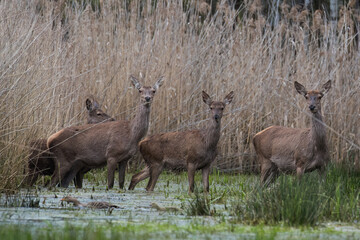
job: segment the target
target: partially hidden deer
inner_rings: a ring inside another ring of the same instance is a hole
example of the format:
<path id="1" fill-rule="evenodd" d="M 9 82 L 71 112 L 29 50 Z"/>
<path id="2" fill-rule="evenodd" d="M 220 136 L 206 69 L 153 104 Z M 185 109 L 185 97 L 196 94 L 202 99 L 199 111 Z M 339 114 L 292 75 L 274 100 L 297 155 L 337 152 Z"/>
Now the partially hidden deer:
<path id="1" fill-rule="evenodd" d="M 323 85 L 321 91 L 315 90 L 307 91 L 305 87 L 299 83 L 295 81 L 294 85 L 297 92 L 305 97 L 311 114 L 311 128 L 291 128 L 279 126 L 271 126 L 256 134 L 253 139 L 253 143 L 261 168 L 261 181 L 263 185 L 267 185 L 274 181 L 280 172 L 287 173 L 296 173 L 298 177 L 302 176 L 304 172 L 309 172 L 318 169 L 322 174 L 326 165 L 330 159 L 329 152 L 327 144 L 326 131 L 321 110 L 321 99 L 331 88 L 331 80 Z"/>
<path id="2" fill-rule="evenodd" d="M 52 153 L 48 151 L 47 144 L 47 139 L 38 139 L 30 142 L 30 154 L 27 163 L 28 171 L 27 176 L 24 181 L 26 185 L 31 186 L 36 182 L 39 176 L 49 176 L 53 175 L 55 168 L 54 157 Z M 93 96 L 89 96 L 85 102 L 88 114 L 87 119 L 87 123 L 92 124 L 100 123 L 110 121 L 114 121 L 114 119 L 105 113 L 100 107 L 100 106 Z M 74 183 L 77 188 L 81 188 L 82 184 L 83 174 L 87 171 L 82 171 L 84 172 L 79 172 L 74 180 Z"/>
<path id="3" fill-rule="evenodd" d="M 196 170 L 202 170 L 202 178 L 204 191 L 209 192 L 209 176 L 211 164 L 214 161 L 217 154 L 217 144 L 220 137 L 221 121 L 226 104 L 230 104 L 235 93 L 231 92 L 225 97 L 224 102 L 218 101 L 213 101 L 207 93 L 203 90 L 202 95 L 204 103 L 208 105 L 210 109 L 210 120 L 206 128 L 193 130 L 175 132 L 171 132 L 155 135 L 148 137 L 141 141 L 139 145 L 141 153 L 147 166 L 141 171 L 133 176 L 128 190 L 133 190 L 138 182 L 150 177 L 149 181 L 146 188 L 147 191 L 153 191 L 159 176 L 164 168 L 169 169 L 184 169 L 188 171 L 189 192 L 194 192 L 194 176 Z"/>
<path id="4" fill-rule="evenodd" d="M 114 184 L 114 176 L 117 165 L 119 169 L 119 187 L 123 188 L 127 162 L 135 155 L 138 150 L 138 143 L 146 134 L 148 130 L 151 104 L 157 90 L 163 83 L 163 77 L 160 77 L 152 87 L 148 86 L 142 86 L 138 80 L 132 75 L 130 79 L 135 88 L 139 91 L 140 96 L 140 100 L 135 117 L 130 121 L 121 120 L 95 125 L 87 125 L 65 128 L 54 134 L 48 138 L 47 146 L 57 159 L 54 173 L 52 177 L 50 186 L 54 186 L 60 182 L 60 187 L 67 187 L 69 183 L 81 169 L 87 168 L 91 169 L 96 168 L 100 168 L 106 165 L 108 173 L 108 188 L 111 189 Z"/>

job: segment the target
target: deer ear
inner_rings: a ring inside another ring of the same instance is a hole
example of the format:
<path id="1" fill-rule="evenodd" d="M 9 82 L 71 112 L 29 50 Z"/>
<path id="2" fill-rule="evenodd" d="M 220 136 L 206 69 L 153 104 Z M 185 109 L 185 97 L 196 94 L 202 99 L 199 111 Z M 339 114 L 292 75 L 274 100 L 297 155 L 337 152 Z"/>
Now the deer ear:
<path id="1" fill-rule="evenodd" d="M 92 99 L 87 98 L 85 104 L 86 102 L 86 107 L 88 111 L 94 110 L 93 109 L 93 104 L 91 100 Z"/>
<path id="2" fill-rule="evenodd" d="M 137 78 L 136 78 L 132 75 L 131 74 L 130 79 L 135 88 L 137 88 L 139 91 L 141 87 L 141 85 Z"/>
<path id="3" fill-rule="evenodd" d="M 328 92 L 331 88 L 331 80 L 329 80 L 329 81 L 325 83 L 322 87 L 321 93 L 324 94 Z"/>
<path id="4" fill-rule="evenodd" d="M 301 84 L 296 81 L 294 83 L 295 88 L 299 94 L 303 95 L 304 97 L 307 93 L 307 91 L 305 87 Z"/>
<path id="5" fill-rule="evenodd" d="M 212 101 L 211 97 L 204 91 L 202 91 L 202 97 L 205 104 L 210 105 L 211 105 Z"/>
<path id="6" fill-rule="evenodd" d="M 230 104 L 232 101 L 234 96 L 234 92 L 232 91 L 225 97 L 224 102 L 226 104 Z"/>
<path id="7" fill-rule="evenodd" d="M 164 76 L 160 76 L 154 85 L 153 88 L 156 90 L 163 85 L 164 81 Z"/>

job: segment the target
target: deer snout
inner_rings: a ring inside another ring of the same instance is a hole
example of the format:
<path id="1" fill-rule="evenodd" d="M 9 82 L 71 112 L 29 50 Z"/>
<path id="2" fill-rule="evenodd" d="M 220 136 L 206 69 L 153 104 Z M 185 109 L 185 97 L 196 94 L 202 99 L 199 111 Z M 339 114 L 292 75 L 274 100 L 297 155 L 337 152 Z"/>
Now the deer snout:
<path id="1" fill-rule="evenodd" d="M 310 105 L 309 107 L 310 111 L 314 111 L 315 110 L 315 106 L 314 105 Z"/>
<path id="2" fill-rule="evenodd" d="M 146 102 L 150 102 L 151 98 L 152 97 L 147 97 L 149 96 L 145 97 Z"/>
<path id="3" fill-rule="evenodd" d="M 215 114 L 214 118 L 217 122 L 220 118 L 220 115 L 219 114 Z"/>

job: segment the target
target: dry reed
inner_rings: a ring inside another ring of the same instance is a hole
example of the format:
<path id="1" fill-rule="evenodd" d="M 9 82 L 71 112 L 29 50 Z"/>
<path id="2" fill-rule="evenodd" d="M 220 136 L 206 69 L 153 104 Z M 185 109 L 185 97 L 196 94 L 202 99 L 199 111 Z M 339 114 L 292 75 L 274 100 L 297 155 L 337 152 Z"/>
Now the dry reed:
<path id="1" fill-rule="evenodd" d="M 208 119 L 207 109 L 201 98 L 201 90 L 208 92 L 216 99 L 222 100 L 231 89 L 235 91 L 234 103 L 229 106 L 223 119 L 223 128 L 219 145 L 220 153 L 214 166 L 225 171 L 252 172 L 258 168 L 251 144 L 252 136 L 257 132 L 273 124 L 295 127 L 309 127 L 310 120 L 304 99 L 294 91 L 293 82 L 297 81 L 311 88 L 317 88 L 329 79 L 333 79 L 333 88 L 323 101 L 323 112 L 328 129 L 328 138 L 333 162 L 347 161 L 359 168 L 360 64 L 360 55 L 354 44 L 354 28 L 344 34 L 318 15 L 314 21 L 316 29 L 321 29 L 321 34 L 312 34 L 309 13 L 283 5 L 284 16 L 278 27 L 269 26 L 260 12 L 261 5 L 251 5 L 250 13 L 245 5 L 241 15 L 227 4 L 219 4 L 214 16 L 210 17 L 208 6 L 192 2 L 185 6 L 179 1 L 157 1 L 157 6 L 151 6 L 152 1 L 131 1 L 131 6 L 126 6 L 126 1 L 101 1 L 101 12 L 93 11 L 90 6 L 66 5 L 64 1 L 25 1 L 17 0 L 0 2 L 0 171 L 0 190 L 16 189 L 21 181 L 31 139 L 45 137 L 65 127 L 85 122 L 86 114 L 84 103 L 86 96 L 90 94 L 97 96 L 108 114 L 118 119 L 132 119 L 138 102 L 138 95 L 128 80 L 130 74 L 136 75 L 146 84 L 152 84 L 159 75 L 167 76 L 164 87 L 159 90 L 152 106 L 149 134 L 202 127 Z M 142 162 L 137 158 L 134 165 Z"/>

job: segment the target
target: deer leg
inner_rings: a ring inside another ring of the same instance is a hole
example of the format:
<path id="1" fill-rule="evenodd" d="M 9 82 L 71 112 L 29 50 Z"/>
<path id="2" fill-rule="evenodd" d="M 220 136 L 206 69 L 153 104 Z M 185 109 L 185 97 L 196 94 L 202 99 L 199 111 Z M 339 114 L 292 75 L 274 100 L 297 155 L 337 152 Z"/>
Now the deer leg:
<path id="1" fill-rule="evenodd" d="M 76 188 L 82 188 L 82 182 L 84 173 L 83 173 L 81 169 L 76 175 L 74 179 L 74 184 Z"/>
<path id="2" fill-rule="evenodd" d="M 263 186 L 267 186 L 275 180 L 277 175 L 277 168 L 275 164 L 270 161 L 265 159 L 264 161 L 261 161 L 261 182 Z"/>
<path id="3" fill-rule="evenodd" d="M 150 176 L 149 168 L 146 166 L 145 168 L 138 173 L 132 176 L 131 182 L 129 186 L 129 190 L 134 190 L 135 186 L 141 181 L 142 181 Z"/>
<path id="4" fill-rule="evenodd" d="M 62 164 L 60 168 L 56 167 L 53 175 L 49 184 L 50 187 L 53 187 L 56 186 L 59 182 L 61 187 L 62 185 L 63 187 L 63 183 L 62 183 L 64 176 L 66 176 L 68 172 L 69 171 L 71 166 L 68 164 Z"/>
<path id="5" fill-rule="evenodd" d="M 83 180 L 85 174 L 91 170 L 91 168 L 84 167 L 86 168 L 81 169 L 77 174 L 74 180 L 75 187 L 78 188 L 82 188 L 82 184 Z M 75 180 L 76 178 L 76 182 Z"/>
<path id="6" fill-rule="evenodd" d="M 58 184 L 59 180 L 60 176 L 59 178 L 60 172 L 60 167 L 57 161 L 55 164 L 54 174 L 53 172 L 53 174 L 50 181 L 46 184 L 49 187 L 54 187 Z"/>
<path id="7" fill-rule="evenodd" d="M 114 184 L 114 175 L 116 168 L 117 163 L 115 158 L 109 158 L 107 163 L 108 179 L 108 189 L 112 189 Z"/>
<path id="8" fill-rule="evenodd" d="M 210 164 L 206 166 L 202 169 L 202 178 L 204 190 L 204 192 L 209 192 L 209 180 L 210 168 Z"/>
<path id="9" fill-rule="evenodd" d="M 79 162 L 74 162 L 76 163 L 73 163 L 66 174 L 62 179 L 60 185 L 62 187 L 63 187 L 67 188 L 72 180 L 76 183 L 75 175 L 76 176 L 78 174 L 82 167 Z"/>
<path id="10" fill-rule="evenodd" d="M 305 169 L 302 167 L 297 167 L 296 170 L 296 172 L 298 179 L 302 179 L 301 178 L 304 173 Z"/>
<path id="11" fill-rule="evenodd" d="M 123 161 L 118 164 L 119 172 L 119 188 L 122 189 L 124 188 L 125 177 L 125 173 L 127 164 L 127 161 Z"/>
<path id="12" fill-rule="evenodd" d="M 31 178 L 30 182 L 30 186 L 33 186 L 38 179 L 39 177 L 39 173 L 37 173 L 33 174 L 33 176 Z"/>
<path id="13" fill-rule="evenodd" d="M 29 186 L 33 186 L 37 180 L 39 175 L 39 173 L 38 173 L 34 171 L 35 172 L 29 173 L 28 174 L 24 180 L 25 184 Z"/>
<path id="14" fill-rule="evenodd" d="M 153 191 L 154 189 L 159 176 L 161 173 L 163 169 L 163 165 L 161 164 L 153 164 L 149 169 L 150 174 L 150 178 L 148 184 L 146 188 L 147 191 Z"/>
<path id="15" fill-rule="evenodd" d="M 189 193 L 192 193 L 194 190 L 194 179 L 196 168 L 194 164 L 190 163 L 189 162 L 187 166 L 188 174 L 189 189 Z"/>

